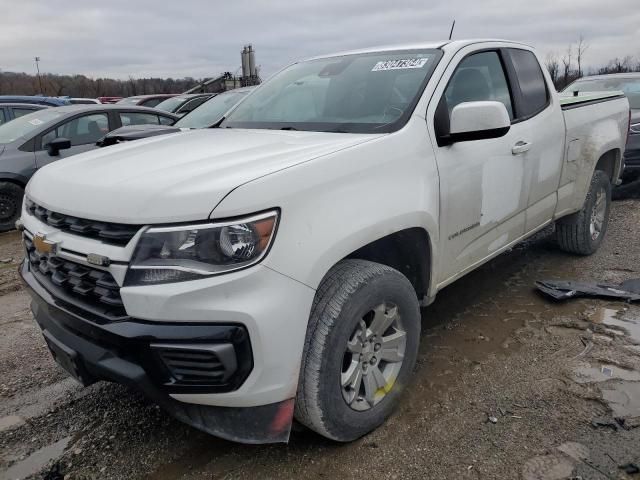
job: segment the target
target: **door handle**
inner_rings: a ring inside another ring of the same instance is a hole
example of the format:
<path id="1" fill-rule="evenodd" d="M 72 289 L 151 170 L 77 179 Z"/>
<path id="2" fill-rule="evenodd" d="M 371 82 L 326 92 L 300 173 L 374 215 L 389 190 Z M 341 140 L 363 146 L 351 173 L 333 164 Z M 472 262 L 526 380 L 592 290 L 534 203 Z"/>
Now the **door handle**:
<path id="1" fill-rule="evenodd" d="M 532 144 L 531 142 L 519 141 L 512 147 L 512 154 L 515 155 L 521 154 L 526 152 L 531 148 Z"/>

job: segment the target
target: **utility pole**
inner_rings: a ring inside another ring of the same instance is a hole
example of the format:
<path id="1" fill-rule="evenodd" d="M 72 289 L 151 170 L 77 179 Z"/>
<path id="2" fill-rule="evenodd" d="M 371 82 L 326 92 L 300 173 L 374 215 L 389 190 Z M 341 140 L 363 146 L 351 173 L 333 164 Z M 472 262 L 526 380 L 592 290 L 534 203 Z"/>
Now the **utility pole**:
<path id="1" fill-rule="evenodd" d="M 36 64 L 38 77 L 39 82 L 40 94 L 42 94 L 43 96 L 44 92 L 42 86 L 41 77 L 39 69 L 39 65 L 40 57 L 38 56 L 37 55 L 34 59 Z"/>

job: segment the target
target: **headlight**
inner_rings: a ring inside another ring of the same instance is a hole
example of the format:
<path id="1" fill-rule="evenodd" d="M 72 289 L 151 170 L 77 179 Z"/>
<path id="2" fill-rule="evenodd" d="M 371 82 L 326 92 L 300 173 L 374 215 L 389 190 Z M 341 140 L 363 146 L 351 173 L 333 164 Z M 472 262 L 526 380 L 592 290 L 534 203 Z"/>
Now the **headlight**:
<path id="1" fill-rule="evenodd" d="M 640 123 L 630 124 L 630 133 L 635 134 L 640 134 Z"/>
<path id="2" fill-rule="evenodd" d="M 136 248 L 125 282 L 126 286 L 155 284 L 191 280 L 244 268 L 259 262 L 266 254 L 272 242 L 276 229 L 278 217 L 278 211 L 271 211 L 242 219 L 226 222 L 167 227 L 152 227 L 143 232 Z"/>

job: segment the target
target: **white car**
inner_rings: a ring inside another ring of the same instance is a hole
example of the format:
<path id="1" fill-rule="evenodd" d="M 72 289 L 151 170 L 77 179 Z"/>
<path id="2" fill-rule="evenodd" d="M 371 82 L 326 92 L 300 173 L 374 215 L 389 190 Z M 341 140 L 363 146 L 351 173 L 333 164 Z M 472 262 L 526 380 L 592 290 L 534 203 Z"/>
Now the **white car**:
<path id="1" fill-rule="evenodd" d="M 290 65 L 258 88 L 228 114 L 220 127 L 146 139 L 82 154 L 41 168 L 28 184 L 21 218 L 27 257 L 20 271 L 33 296 L 33 312 L 57 361 L 84 384 L 103 379 L 137 387 L 182 420 L 212 434 L 242 442 L 287 442 L 292 418 L 336 441 L 352 441 L 375 429 L 391 414 L 403 389 L 409 386 L 420 339 L 420 307 L 431 303 L 440 289 L 554 221 L 561 249 L 583 255 L 596 251 L 606 234 L 612 183 L 618 182 L 629 119 L 629 101 L 617 92 L 560 99 L 532 47 L 507 41 L 469 40 L 368 49 L 315 58 Z"/>

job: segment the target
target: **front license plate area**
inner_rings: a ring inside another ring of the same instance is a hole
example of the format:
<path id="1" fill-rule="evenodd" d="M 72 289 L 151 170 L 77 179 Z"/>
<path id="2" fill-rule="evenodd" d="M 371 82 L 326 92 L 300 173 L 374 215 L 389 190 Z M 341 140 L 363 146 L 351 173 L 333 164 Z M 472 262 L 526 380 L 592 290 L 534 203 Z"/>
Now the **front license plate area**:
<path id="1" fill-rule="evenodd" d="M 45 329 L 43 333 L 44 338 L 51 353 L 56 362 L 76 380 L 83 385 L 86 386 L 93 383 L 85 372 L 80 357 L 76 352 L 60 342 Z"/>

